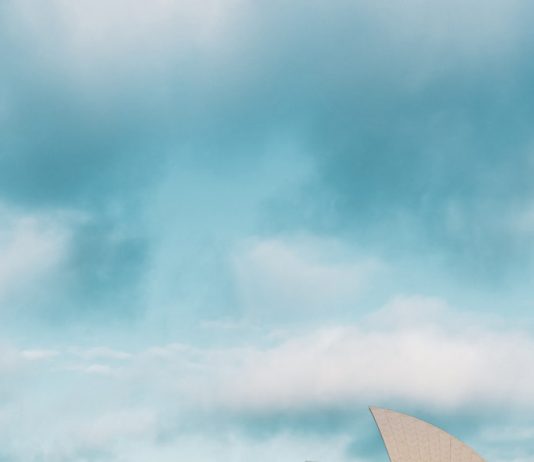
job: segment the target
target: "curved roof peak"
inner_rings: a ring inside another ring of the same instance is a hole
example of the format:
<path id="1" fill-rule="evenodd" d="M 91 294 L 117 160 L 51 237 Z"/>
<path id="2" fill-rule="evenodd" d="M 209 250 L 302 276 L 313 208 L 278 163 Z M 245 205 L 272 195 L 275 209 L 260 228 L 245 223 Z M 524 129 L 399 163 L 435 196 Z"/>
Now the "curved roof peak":
<path id="1" fill-rule="evenodd" d="M 384 442 L 391 462 L 485 462 L 483 458 L 467 445 L 438 427 L 417 418 L 391 410 L 371 406 L 370 409 Z"/>

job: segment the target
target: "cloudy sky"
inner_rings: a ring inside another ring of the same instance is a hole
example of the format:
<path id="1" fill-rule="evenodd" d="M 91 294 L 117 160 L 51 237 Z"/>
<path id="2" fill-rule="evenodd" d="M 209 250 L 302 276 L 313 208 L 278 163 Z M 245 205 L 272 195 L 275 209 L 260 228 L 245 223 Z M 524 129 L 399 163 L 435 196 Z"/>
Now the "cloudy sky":
<path id="1" fill-rule="evenodd" d="M 383 406 L 418 415 L 461 437 L 490 461 L 534 461 L 534 143 L 534 6 L 527 0 L 270 0 L 3 0 L 0 5 L 0 462 L 249 462 L 376 462 L 388 460 L 366 406 Z"/>

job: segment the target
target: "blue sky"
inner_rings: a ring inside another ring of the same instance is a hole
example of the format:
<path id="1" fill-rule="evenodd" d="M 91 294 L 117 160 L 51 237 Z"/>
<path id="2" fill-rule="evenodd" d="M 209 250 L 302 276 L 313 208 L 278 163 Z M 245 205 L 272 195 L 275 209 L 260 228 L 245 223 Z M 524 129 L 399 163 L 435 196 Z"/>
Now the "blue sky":
<path id="1" fill-rule="evenodd" d="M 354 462 L 387 460 L 367 405 L 386 406 L 421 416 L 463 438 L 489 460 L 534 461 L 534 325 L 531 281 L 534 274 L 534 90 L 533 6 L 528 1 L 365 1 L 129 0 L 5 0 L 0 9 L 0 461 L 11 462 L 224 460 Z"/>

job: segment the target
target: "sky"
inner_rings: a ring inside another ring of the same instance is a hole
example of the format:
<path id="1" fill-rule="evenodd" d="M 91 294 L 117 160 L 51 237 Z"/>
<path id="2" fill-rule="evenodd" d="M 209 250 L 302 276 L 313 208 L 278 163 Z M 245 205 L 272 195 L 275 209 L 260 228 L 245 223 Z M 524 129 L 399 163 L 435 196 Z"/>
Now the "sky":
<path id="1" fill-rule="evenodd" d="M 376 462 L 388 460 L 367 406 L 388 407 L 429 420 L 472 445 L 487 461 L 534 462 L 534 181 L 534 33 L 531 23 L 534 7 L 528 0 L 292 0 L 75 0 L 3 0 L 0 4 L 0 462 L 246 462 Z"/>

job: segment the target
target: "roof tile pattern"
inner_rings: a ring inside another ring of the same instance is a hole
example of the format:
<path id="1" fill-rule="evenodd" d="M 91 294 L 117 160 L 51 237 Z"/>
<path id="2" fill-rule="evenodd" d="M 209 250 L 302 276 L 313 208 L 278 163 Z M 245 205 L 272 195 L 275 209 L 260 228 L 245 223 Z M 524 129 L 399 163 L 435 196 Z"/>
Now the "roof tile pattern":
<path id="1" fill-rule="evenodd" d="M 448 433 L 428 423 L 414 417 L 386 409 L 371 407 L 370 409 L 384 441 L 391 462 L 484 462 L 484 459 L 468 446 Z"/>

